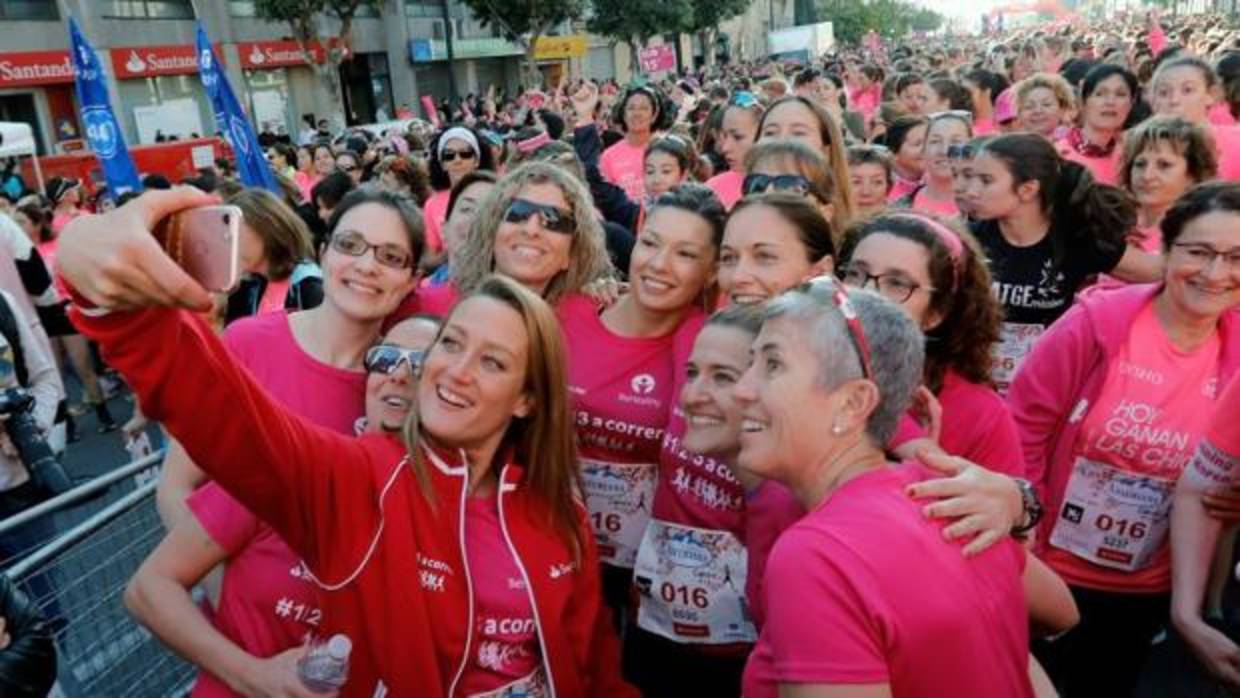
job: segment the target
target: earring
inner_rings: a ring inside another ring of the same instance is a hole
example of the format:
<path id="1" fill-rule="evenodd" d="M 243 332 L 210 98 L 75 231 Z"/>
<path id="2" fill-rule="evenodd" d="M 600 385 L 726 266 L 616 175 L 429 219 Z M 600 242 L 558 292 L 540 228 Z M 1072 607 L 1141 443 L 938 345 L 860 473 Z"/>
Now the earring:
<path id="1" fill-rule="evenodd" d="M 834 424 L 831 431 L 833 435 L 838 436 L 843 434 L 844 430 L 842 426 L 838 423 Z"/>

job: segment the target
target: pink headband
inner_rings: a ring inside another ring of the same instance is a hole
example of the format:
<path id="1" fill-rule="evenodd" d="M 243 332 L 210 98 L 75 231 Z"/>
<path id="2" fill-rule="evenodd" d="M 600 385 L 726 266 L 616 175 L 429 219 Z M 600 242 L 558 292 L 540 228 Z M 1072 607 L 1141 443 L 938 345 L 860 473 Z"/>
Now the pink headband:
<path id="1" fill-rule="evenodd" d="M 959 288 L 959 279 L 965 253 L 965 247 L 959 235 L 949 227 L 931 217 L 913 212 L 903 212 L 890 215 L 914 220 L 927 226 L 940 240 L 947 248 L 952 261 L 953 273 L 953 292 Z"/>
<path id="2" fill-rule="evenodd" d="M 518 151 L 524 154 L 528 154 L 534 151 L 540 147 L 551 142 L 549 135 L 545 131 L 537 135 L 522 141 L 518 141 L 516 145 Z"/>

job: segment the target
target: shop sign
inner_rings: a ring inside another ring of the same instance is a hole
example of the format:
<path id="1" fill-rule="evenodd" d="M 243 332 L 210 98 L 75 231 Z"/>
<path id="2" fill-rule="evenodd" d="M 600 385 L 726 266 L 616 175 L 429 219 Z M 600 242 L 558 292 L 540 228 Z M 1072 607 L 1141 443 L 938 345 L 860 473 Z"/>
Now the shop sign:
<path id="1" fill-rule="evenodd" d="M 580 58 L 586 55 L 588 48 L 588 43 L 586 35 L 569 35 L 565 36 L 545 36 L 537 38 L 534 48 L 534 60 L 549 60 L 575 58 Z"/>
<path id="2" fill-rule="evenodd" d="M 115 48 L 110 51 L 114 74 L 119 79 L 147 77 L 161 75 L 191 74 L 198 72 L 196 49 L 191 45 Z M 222 56 L 219 45 L 216 45 L 216 54 Z"/>
<path id="3" fill-rule="evenodd" d="M 74 82 L 74 73 L 68 50 L 0 53 L 0 88 L 47 84 L 70 83 Z"/>
<path id="4" fill-rule="evenodd" d="M 248 70 L 258 70 L 297 66 L 306 64 L 302 49 L 296 41 L 264 41 L 262 42 L 239 42 L 237 46 L 240 57 L 241 68 Z M 321 44 L 313 43 L 307 46 L 315 64 L 322 64 L 326 59 L 326 54 Z"/>

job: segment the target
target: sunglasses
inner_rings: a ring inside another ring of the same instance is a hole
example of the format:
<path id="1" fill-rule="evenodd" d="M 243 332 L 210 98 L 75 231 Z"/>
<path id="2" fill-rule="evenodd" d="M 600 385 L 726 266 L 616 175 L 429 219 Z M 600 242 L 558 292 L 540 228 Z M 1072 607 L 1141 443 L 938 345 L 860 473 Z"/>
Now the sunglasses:
<path id="1" fill-rule="evenodd" d="M 748 195 L 762 193 L 772 189 L 776 191 L 787 192 L 794 192 L 806 196 L 811 190 L 811 182 L 805 177 L 801 175 L 776 175 L 750 174 L 745 176 L 742 186 L 743 195 Z"/>
<path id="2" fill-rule="evenodd" d="M 464 150 L 458 151 L 445 149 L 442 153 L 440 157 L 441 162 L 452 162 L 459 158 L 467 161 L 475 159 L 475 153 L 471 150 Z"/>
<path id="3" fill-rule="evenodd" d="M 864 379 L 873 379 L 873 375 L 870 348 L 860 319 L 852 305 L 844 288 L 831 277 L 820 276 L 801 284 L 797 289 L 818 302 L 834 306 L 842 314 L 852 344 L 857 353 Z"/>
<path id="4" fill-rule="evenodd" d="M 947 150 L 947 155 L 949 159 L 958 160 L 963 160 L 972 159 L 976 153 L 975 146 L 964 144 L 950 145 Z"/>
<path id="5" fill-rule="evenodd" d="M 742 108 L 747 108 L 761 104 L 756 96 L 750 92 L 746 91 L 736 91 L 731 97 L 728 102 L 729 106 L 736 106 Z"/>
<path id="6" fill-rule="evenodd" d="M 394 244 L 372 244 L 368 242 L 360 234 L 349 232 L 334 234 L 329 240 L 329 244 L 332 249 L 348 256 L 359 257 L 365 255 L 367 251 L 373 249 L 375 259 L 378 263 L 393 269 L 402 270 L 412 267 L 412 255 L 407 251 Z"/>
<path id="7" fill-rule="evenodd" d="M 570 212 L 554 206 L 542 204 L 519 198 L 514 198 L 509 205 L 504 214 L 504 222 L 518 224 L 527 221 L 534 215 L 538 215 L 542 227 L 549 231 L 567 235 L 571 235 L 575 232 L 576 224 L 574 217 Z"/>
<path id="8" fill-rule="evenodd" d="M 387 344 L 379 344 L 368 349 L 363 360 L 363 366 L 368 373 L 378 373 L 386 375 L 392 375 L 398 370 L 402 362 L 407 362 L 411 373 L 416 374 L 420 368 L 425 352 L 421 350 L 415 350 Z"/>
<path id="9" fill-rule="evenodd" d="M 932 122 L 945 118 L 954 118 L 962 121 L 971 126 L 973 122 L 973 116 L 972 112 L 965 110 L 949 110 L 931 113 L 927 115 L 927 119 Z"/>

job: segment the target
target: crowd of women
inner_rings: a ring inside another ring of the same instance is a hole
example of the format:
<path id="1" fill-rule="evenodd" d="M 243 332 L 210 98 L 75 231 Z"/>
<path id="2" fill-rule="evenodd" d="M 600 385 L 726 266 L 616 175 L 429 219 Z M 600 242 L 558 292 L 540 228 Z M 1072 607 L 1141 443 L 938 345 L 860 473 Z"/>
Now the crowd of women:
<path id="1" fill-rule="evenodd" d="M 215 181 L 143 195 L 114 210 L 68 222 L 56 256 L 78 327 L 132 386 L 143 411 L 174 438 L 158 493 L 167 536 L 136 573 L 125 596 L 131 612 L 166 644 L 201 669 L 194 696 L 310 696 L 295 668 L 308 643 L 340 633 L 354 642 L 345 696 L 1132 696 L 1156 642 L 1190 653 L 1201 690 L 1240 689 L 1240 634 L 1219 604 L 1232 523 L 1240 511 L 1240 187 L 1240 131 L 1234 122 L 1240 46 L 1221 19 L 1200 16 L 1168 23 L 1142 17 L 1101 27 L 1067 26 L 987 38 L 845 50 L 804 65 L 752 64 L 619 89 L 581 82 L 425 133 L 354 136 L 304 149 L 274 145 L 270 160 L 287 184 L 283 197 Z M 221 304 L 176 268 L 147 231 L 166 214 L 224 199 L 244 210 L 246 284 Z M 205 603 L 190 593 L 199 584 L 215 589 Z"/>

